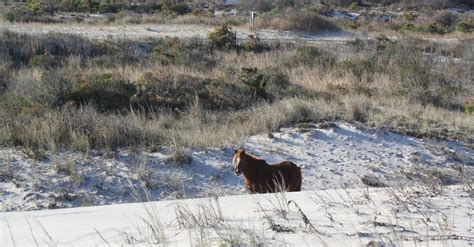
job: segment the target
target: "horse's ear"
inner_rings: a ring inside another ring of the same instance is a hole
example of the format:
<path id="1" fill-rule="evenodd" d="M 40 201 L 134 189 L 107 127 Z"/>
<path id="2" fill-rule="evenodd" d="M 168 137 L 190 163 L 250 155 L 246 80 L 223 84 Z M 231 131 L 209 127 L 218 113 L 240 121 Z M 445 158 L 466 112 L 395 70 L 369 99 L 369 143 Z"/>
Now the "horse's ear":
<path id="1" fill-rule="evenodd" d="M 238 151 L 236 148 L 234 151 L 234 153 L 235 155 Z"/>
<path id="2" fill-rule="evenodd" d="M 241 154 L 244 155 L 245 154 L 245 150 L 243 149 L 242 149 Z"/>

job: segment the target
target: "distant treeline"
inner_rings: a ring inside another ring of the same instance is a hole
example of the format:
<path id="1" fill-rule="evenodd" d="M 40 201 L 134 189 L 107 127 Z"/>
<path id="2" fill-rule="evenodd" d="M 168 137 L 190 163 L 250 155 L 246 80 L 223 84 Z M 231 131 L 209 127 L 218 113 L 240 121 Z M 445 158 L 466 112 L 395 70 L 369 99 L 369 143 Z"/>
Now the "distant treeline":
<path id="1" fill-rule="evenodd" d="M 368 5 L 376 5 L 380 6 L 399 5 L 400 7 L 413 8 L 426 7 L 436 9 L 464 5 L 468 7 L 474 7 L 474 1 L 470 0 L 240 0 L 240 8 L 249 8 L 261 11 L 266 11 L 276 7 L 278 8 L 291 6 L 294 7 L 298 7 L 318 4 L 336 7 L 348 7 L 354 4 L 357 4 L 361 6 Z"/>
<path id="2" fill-rule="evenodd" d="M 200 0 L 25 0 L 21 1 L 13 0 L 2 0 L 3 5 L 22 3 L 29 5 L 33 5 L 51 11 L 59 10 L 70 11 L 86 12 L 90 11 L 103 13 L 107 12 L 112 13 L 124 10 L 129 10 L 141 13 L 152 13 L 161 10 L 162 7 L 176 9 L 180 11 L 190 10 L 188 6 L 206 4 L 210 5 L 226 3 L 224 0 L 206 1 Z M 261 11 L 267 11 L 274 8 L 295 7 L 300 7 L 317 4 L 327 5 L 337 7 L 348 7 L 354 4 L 363 5 L 377 5 L 382 6 L 397 5 L 401 7 L 414 8 L 425 7 L 437 9 L 463 5 L 467 7 L 474 7 L 474 1 L 470 0 L 239 0 L 237 6 L 240 9 L 251 9 Z"/>

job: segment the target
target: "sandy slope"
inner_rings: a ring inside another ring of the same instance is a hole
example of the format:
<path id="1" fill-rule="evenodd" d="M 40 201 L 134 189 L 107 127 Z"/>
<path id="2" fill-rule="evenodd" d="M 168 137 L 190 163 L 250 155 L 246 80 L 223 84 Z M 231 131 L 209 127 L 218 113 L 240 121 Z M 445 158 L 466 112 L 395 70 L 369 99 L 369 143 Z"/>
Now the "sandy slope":
<path id="1" fill-rule="evenodd" d="M 112 204 L 143 201 L 146 197 L 141 187 L 146 187 L 152 200 L 174 199 L 200 197 L 216 195 L 246 194 L 241 177 L 234 176 L 231 163 L 233 148 L 198 150 L 187 150 L 192 159 L 191 164 L 177 165 L 169 161 L 172 149 L 164 147 L 157 152 L 152 153 L 133 150 L 122 150 L 112 153 L 94 151 L 88 154 L 66 152 L 50 155 L 43 162 L 30 159 L 19 150 L 7 149 L 0 150 L 0 211 L 26 210 Z M 320 125 L 307 124 L 298 128 L 284 128 L 270 135 L 258 135 L 249 137 L 243 144 L 247 151 L 265 159 L 271 164 L 287 159 L 292 161 L 302 167 L 303 183 L 302 189 L 306 191 L 330 188 L 358 188 L 362 186 L 361 179 L 365 175 L 375 182 L 392 186 L 403 184 L 411 185 L 425 182 L 446 185 L 473 181 L 474 151 L 459 143 L 426 141 L 396 134 L 389 131 L 363 128 L 345 123 Z"/>
<path id="2" fill-rule="evenodd" d="M 441 190 L 432 190 L 427 187 L 396 189 L 391 188 L 311 191 L 281 194 L 227 196 L 216 199 L 210 198 L 115 205 L 41 211 L 0 213 L 0 246 L 31 246 L 37 244 L 67 246 L 91 246 L 148 245 L 161 243 L 170 246 L 187 246 L 191 245 L 218 246 L 222 244 L 255 245 L 326 246 L 361 246 L 371 241 L 383 243 L 387 246 L 472 246 L 474 239 L 472 232 L 473 202 L 462 186 L 446 187 Z M 293 201 L 287 206 L 287 201 Z"/>
<path id="3" fill-rule="evenodd" d="M 26 24 L 22 23 L 0 23 L 0 30 L 8 30 L 22 33 L 35 34 L 44 34 L 54 32 L 66 33 L 79 35 L 94 39 L 120 38 L 127 39 L 138 39 L 151 37 L 158 38 L 171 37 L 186 38 L 197 37 L 206 38 L 208 33 L 215 29 L 216 27 L 201 25 L 154 24 L 126 25 L 93 25 L 67 24 L 46 24 L 30 23 Z M 277 40 L 281 42 L 296 41 L 296 40 L 310 42 L 343 42 L 354 39 L 353 35 L 344 32 L 314 35 L 286 31 L 266 30 L 251 31 L 245 28 L 236 28 L 237 36 L 238 39 L 244 39 L 251 35 L 255 35 L 264 40 Z"/>
<path id="4" fill-rule="evenodd" d="M 58 245 L 63 246 L 104 246 L 164 244 L 170 246 L 269 245 L 312 246 L 361 246 L 373 241 L 383 243 L 387 246 L 472 246 L 474 242 L 472 224 L 474 207 L 472 197 L 473 151 L 459 143 L 426 141 L 396 134 L 389 131 L 363 128 L 343 122 L 334 124 L 301 124 L 294 128 L 284 128 L 270 135 L 250 136 L 243 145 L 247 150 L 272 162 L 289 159 L 301 166 L 304 178 L 302 192 L 259 195 L 248 195 L 243 188 L 241 178 L 233 175 L 230 160 L 234 149 L 187 150 L 193 159 L 189 165 L 170 164 L 171 149 L 165 147 L 153 153 L 124 150 L 113 153 L 92 152 L 88 155 L 68 152 L 51 155 L 45 161 L 33 161 L 17 150 L 9 149 L 0 150 L 0 211 L 18 211 L 0 213 L 0 246 Z M 360 181 L 364 174 L 390 187 L 368 189 Z M 171 200 L 143 203 L 128 203 L 148 197 L 153 200 L 209 196 L 201 199 Z M 23 211 L 50 207 L 52 202 L 57 207 L 77 207 L 67 209 Z M 56 168 L 71 164 L 69 172 Z M 148 187 L 148 194 L 140 190 L 142 186 Z M 85 207 L 79 206 L 113 204 L 105 206 Z M 460 185 L 444 186 L 456 183 Z"/>

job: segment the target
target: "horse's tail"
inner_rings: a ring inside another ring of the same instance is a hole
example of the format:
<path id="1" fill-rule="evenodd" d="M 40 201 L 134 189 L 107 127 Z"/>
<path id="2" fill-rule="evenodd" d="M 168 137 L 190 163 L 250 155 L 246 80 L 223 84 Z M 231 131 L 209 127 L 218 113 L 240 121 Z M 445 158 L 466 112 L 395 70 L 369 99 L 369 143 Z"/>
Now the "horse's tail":
<path id="1" fill-rule="evenodd" d="M 292 181 L 288 188 L 288 191 L 301 191 L 302 179 L 301 170 L 300 166 L 299 168 L 296 164 L 292 164 L 294 165 L 292 170 L 293 170 L 291 177 L 291 181 Z"/>

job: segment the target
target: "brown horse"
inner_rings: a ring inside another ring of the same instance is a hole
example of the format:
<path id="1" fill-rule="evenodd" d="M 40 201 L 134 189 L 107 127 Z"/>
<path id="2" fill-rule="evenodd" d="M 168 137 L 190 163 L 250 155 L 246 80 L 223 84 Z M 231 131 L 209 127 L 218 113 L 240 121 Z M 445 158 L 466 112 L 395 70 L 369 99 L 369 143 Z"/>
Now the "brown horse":
<path id="1" fill-rule="evenodd" d="M 244 181 L 247 188 L 251 193 L 267 193 L 276 192 L 281 190 L 294 191 L 300 191 L 302 182 L 301 169 L 293 163 L 289 161 L 285 161 L 278 164 L 270 165 L 264 160 L 245 153 L 244 149 L 239 149 L 235 151 L 233 158 L 234 171 L 236 176 L 239 176 L 242 172 L 244 176 Z"/>

